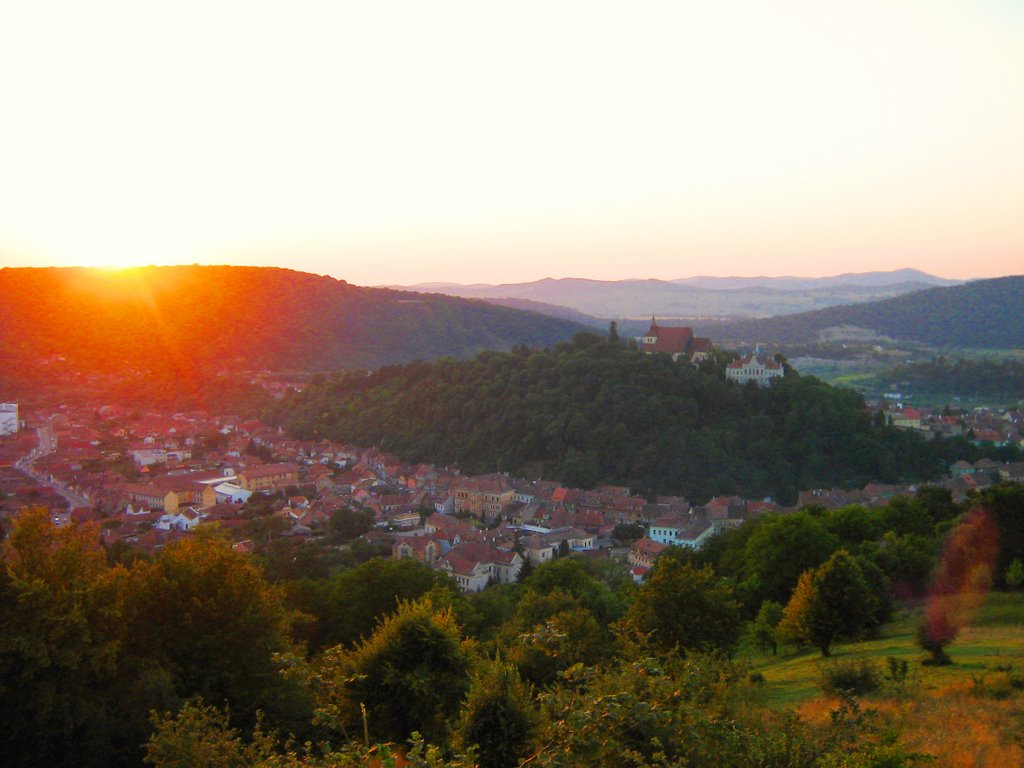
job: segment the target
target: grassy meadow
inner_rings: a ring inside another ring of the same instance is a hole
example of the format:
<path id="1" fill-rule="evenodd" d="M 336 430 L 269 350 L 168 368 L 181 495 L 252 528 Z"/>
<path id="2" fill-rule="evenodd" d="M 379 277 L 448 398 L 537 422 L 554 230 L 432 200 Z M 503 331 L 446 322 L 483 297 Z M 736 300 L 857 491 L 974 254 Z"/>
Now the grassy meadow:
<path id="1" fill-rule="evenodd" d="M 779 710 L 795 708 L 806 720 L 826 722 L 839 702 L 821 690 L 822 671 L 830 663 L 870 661 L 876 665 L 883 679 L 880 689 L 861 697 L 861 707 L 881 722 L 882 730 L 909 750 L 931 756 L 926 764 L 951 768 L 1024 766 L 1024 595 L 992 592 L 973 619 L 947 649 L 954 664 L 942 667 L 921 665 L 927 654 L 915 644 L 915 630 L 922 610 L 918 607 L 901 609 L 874 639 L 834 645 L 831 659 L 823 659 L 817 650 L 780 646 L 778 656 L 750 652 L 751 673 L 764 676 L 763 693 L 768 706 Z M 907 677 L 897 684 L 885 678 L 889 657 L 908 661 Z"/>

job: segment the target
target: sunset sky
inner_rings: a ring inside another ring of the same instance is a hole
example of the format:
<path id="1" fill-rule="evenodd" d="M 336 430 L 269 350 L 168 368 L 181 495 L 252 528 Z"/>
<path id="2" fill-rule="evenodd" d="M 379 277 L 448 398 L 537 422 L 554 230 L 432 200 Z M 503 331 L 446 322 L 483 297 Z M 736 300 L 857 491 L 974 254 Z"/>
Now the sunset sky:
<path id="1" fill-rule="evenodd" d="M 285 266 L 368 284 L 431 282 L 518 282 L 546 277 L 675 278 L 697 275 L 819 275 L 910 267 L 958 278 L 1024 273 L 1024 4 L 1015 0 L 804 2 L 600 2 L 596 0 L 283 2 L 204 0 L 193 2 L 7 0 L 0 10 L 0 266 L 220 263 Z"/>

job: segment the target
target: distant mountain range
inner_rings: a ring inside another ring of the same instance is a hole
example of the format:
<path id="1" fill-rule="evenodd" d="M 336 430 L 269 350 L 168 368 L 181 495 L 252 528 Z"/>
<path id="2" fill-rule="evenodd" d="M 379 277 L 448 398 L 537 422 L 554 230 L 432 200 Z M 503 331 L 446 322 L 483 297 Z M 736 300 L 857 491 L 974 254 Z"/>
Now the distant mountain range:
<path id="1" fill-rule="evenodd" d="M 718 290 L 757 288 L 767 288 L 783 290 L 813 290 L 843 286 L 880 287 L 895 286 L 903 284 L 919 284 L 931 286 L 946 286 L 958 284 L 963 281 L 945 279 L 915 269 L 905 268 L 891 271 L 878 271 L 863 273 L 846 273 L 834 276 L 816 278 L 788 277 L 720 277 L 700 276 L 673 280 L 674 283 Z"/>
<path id="2" fill-rule="evenodd" d="M 758 320 L 704 324 L 695 322 L 696 330 L 718 341 L 747 344 L 762 343 L 803 343 L 831 339 L 869 339 L 877 337 L 922 343 L 937 347 L 987 349 L 1024 349 L 1024 275 L 974 281 L 962 285 L 934 288 L 875 302 L 833 307 L 815 311 Z"/>
<path id="3" fill-rule="evenodd" d="M 697 277 L 674 280 L 636 280 L 602 281 L 578 278 L 546 279 L 533 282 L 495 285 L 481 284 L 426 283 L 392 288 L 506 302 L 510 300 L 538 302 L 533 308 L 554 315 L 552 306 L 569 308 L 598 319 L 647 317 L 653 314 L 663 317 L 692 318 L 762 317 L 795 313 L 837 305 L 878 300 L 932 287 L 958 283 L 911 269 L 903 269 L 890 272 L 875 272 L 818 278 L 778 277 Z"/>
<path id="4" fill-rule="evenodd" d="M 62 361 L 83 372 L 111 373 L 145 370 L 174 377 L 219 370 L 283 369 L 313 371 L 371 367 L 447 356 L 466 357 L 487 349 L 510 349 L 513 345 L 546 346 L 569 339 L 584 327 L 575 322 L 459 298 L 358 287 L 336 279 L 283 269 L 215 266 L 146 267 L 122 272 L 75 268 L 0 269 L 0 346 L 4 351 L 0 384 L 45 361 Z"/>

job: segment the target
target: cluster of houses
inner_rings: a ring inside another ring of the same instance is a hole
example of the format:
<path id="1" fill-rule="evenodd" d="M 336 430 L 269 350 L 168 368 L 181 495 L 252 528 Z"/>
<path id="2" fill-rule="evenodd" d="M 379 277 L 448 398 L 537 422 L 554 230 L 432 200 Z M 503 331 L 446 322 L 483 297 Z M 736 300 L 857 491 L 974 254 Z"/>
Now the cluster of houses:
<path id="1" fill-rule="evenodd" d="M 667 546 L 701 548 L 712 535 L 763 514 L 788 511 L 772 501 L 720 496 L 698 506 L 675 495 L 648 499 L 618 485 L 583 490 L 540 479 L 517 478 L 503 473 L 467 477 L 455 469 L 425 464 L 409 464 L 381 451 L 326 441 L 297 441 L 258 421 L 198 413 L 132 414 L 110 406 L 103 408 L 64 408 L 55 414 L 29 414 L 25 429 L 0 437 L 0 519 L 28 507 L 46 507 L 57 524 L 95 521 L 106 541 L 152 551 L 190 533 L 200 523 L 216 523 L 231 534 L 238 549 L 255 550 L 274 538 L 290 537 L 294 542 L 325 543 L 332 518 L 341 511 L 359 511 L 373 526 L 362 538 L 397 558 L 411 558 L 448 573 L 467 592 L 516 579 L 524 565 L 540 565 L 570 551 L 593 557 L 619 556 L 627 560 L 635 578 L 640 581 Z M 957 499 L 998 480 L 1024 481 L 1024 463 L 1004 464 L 983 460 L 975 464 L 957 463 L 944 483 Z M 802 492 L 795 508 L 816 505 L 832 508 L 853 504 L 878 505 L 915 491 L 913 487 L 872 484 L 858 490 L 821 489 Z"/>
<path id="2" fill-rule="evenodd" d="M 975 408 L 960 414 L 953 414 L 940 410 L 906 405 L 900 402 L 890 403 L 884 401 L 877 406 L 888 423 L 898 428 L 915 431 L 929 438 L 965 436 L 977 445 L 988 444 L 999 446 L 1016 446 L 1024 448 L 1024 410 L 1014 409 Z"/>
<path id="3" fill-rule="evenodd" d="M 698 508 L 681 497 L 660 497 L 653 501 L 632 494 L 629 488 L 603 485 L 591 490 L 568 488 L 552 482 L 517 479 L 500 473 L 479 477 L 455 478 L 447 498 L 437 503 L 437 509 L 422 525 L 396 533 L 392 551 L 395 558 L 409 557 L 449 572 L 463 588 L 473 592 L 491 581 L 508 582 L 523 564 L 541 565 L 564 553 L 578 552 L 600 557 L 616 551 L 626 554 L 612 535 L 619 525 L 641 526 L 648 531 L 647 536 L 659 544 L 698 547 L 717 530 L 727 526 L 739 526 L 748 514 L 778 509 L 771 502 L 759 502 L 752 507 L 736 497 L 716 499 Z M 649 567 L 631 562 L 635 577 L 641 579 Z M 490 523 L 482 528 L 476 522 Z"/>
<path id="4" fill-rule="evenodd" d="M 429 464 L 406 464 L 390 454 L 324 441 L 295 441 L 259 421 L 212 417 L 202 413 L 128 415 L 115 408 L 83 409 L 34 416 L 32 426 L 52 431 L 53 449 L 38 453 L 35 428 L 0 441 L 0 470 L 15 479 L 5 485 L 0 474 L 0 515 L 10 515 L 25 507 L 46 505 L 56 523 L 96 521 L 105 540 L 152 551 L 188 533 L 202 522 L 219 524 L 236 538 L 240 548 L 256 547 L 252 509 L 276 519 L 268 535 L 318 541 L 338 510 L 360 510 L 373 520 L 366 540 L 389 547 L 394 558 L 410 557 L 447 572 L 467 591 L 514 579 L 525 561 L 538 566 L 568 551 L 607 557 L 613 550 L 626 555 L 611 535 L 618 524 L 642 526 L 653 545 L 698 547 L 719 529 L 741 524 L 748 516 L 778 509 L 772 502 L 719 498 L 699 507 L 678 496 L 649 500 L 617 485 L 585 490 L 499 473 L 473 477 Z M 18 467 L 19 457 L 37 451 L 29 467 Z M 649 566 L 634 564 L 639 579 Z"/>

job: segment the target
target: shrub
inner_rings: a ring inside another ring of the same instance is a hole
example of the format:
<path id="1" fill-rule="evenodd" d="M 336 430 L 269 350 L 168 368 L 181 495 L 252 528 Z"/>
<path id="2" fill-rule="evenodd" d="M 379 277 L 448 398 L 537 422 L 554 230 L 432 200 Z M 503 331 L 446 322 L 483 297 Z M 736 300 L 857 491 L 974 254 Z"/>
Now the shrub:
<path id="1" fill-rule="evenodd" d="M 887 687 L 897 694 L 906 694 L 912 682 L 910 664 L 908 660 L 891 656 L 886 657 L 886 667 L 883 673 L 884 682 Z"/>
<path id="2" fill-rule="evenodd" d="M 1014 670 L 1012 665 L 998 665 L 993 668 L 994 674 L 984 673 L 977 675 L 972 675 L 973 692 L 978 696 L 999 700 L 1009 699 L 1024 689 L 1024 675 Z"/>
<path id="3" fill-rule="evenodd" d="M 862 695 L 878 690 L 881 686 L 882 678 L 876 665 L 870 661 L 837 660 L 820 668 L 820 684 L 823 691 L 828 694 L 837 696 L 842 694 L 853 695 Z"/>

